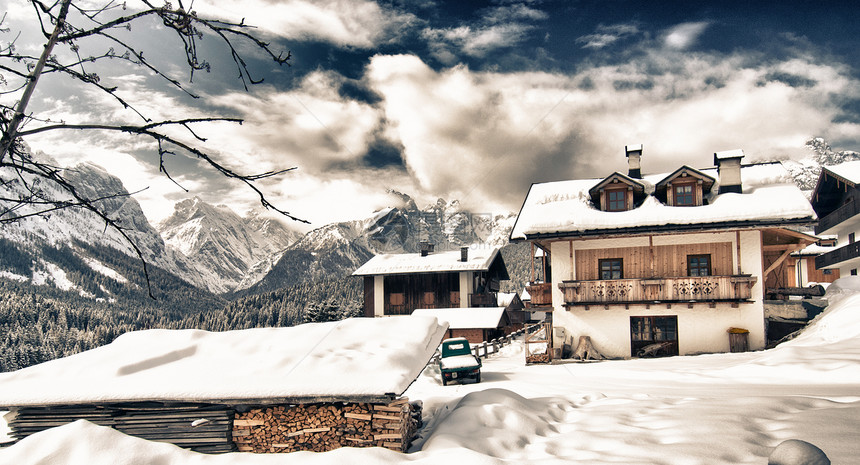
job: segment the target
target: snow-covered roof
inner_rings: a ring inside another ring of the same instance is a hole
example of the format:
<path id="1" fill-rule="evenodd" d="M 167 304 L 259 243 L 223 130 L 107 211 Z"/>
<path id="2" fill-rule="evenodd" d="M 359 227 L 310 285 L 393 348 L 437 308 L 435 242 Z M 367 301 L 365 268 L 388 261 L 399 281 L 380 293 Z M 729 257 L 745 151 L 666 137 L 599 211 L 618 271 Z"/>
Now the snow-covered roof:
<path id="1" fill-rule="evenodd" d="M 515 297 L 517 297 L 517 293 L 507 293 L 499 292 L 497 295 L 497 304 L 502 307 L 506 307 L 512 303 Z"/>
<path id="2" fill-rule="evenodd" d="M 824 246 L 816 244 L 811 244 L 800 251 L 790 254 L 793 256 L 817 256 L 837 249 L 837 246 Z"/>
<path id="3" fill-rule="evenodd" d="M 356 318 L 335 322 L 306 324 L 287 328 L 263 328 L 222 332 L 194 330 L 147 330 L 123 334 L 110 344 L 68 357 L 0 375 L 0 405 L 8 407 L 148 401 L 168 401 L 234 403 L 277 403 L 334 400 L 384 400 L 403 393 L 421 372 L 443 338 L 447 325 L 431 317 L 404 316 L 385 318 Z"/>
<path id="4" fill-rule="evenodd" d="M 417 309 L 411 314 L 426 317 L 430 316 L 435 317 L 440 321 L 449 323 L 449 329 L 488 329 L 497 328 L 504 313 L 505 307 L 497 307 L 481 308 L 472 307 L 468 308 Z"/>
<path id="5" fill-rule="evenodd" d="M 522 293 L 521 294 L 521 300 L 526 301 L 530 301 L 531 299 L 530 293 L 529 293 L 527 288 L 524 288 Z"/>
<path id="6" fill-rule="evenodd" d="M 575 180 L 533 184 L 527 196 L 511 234 L 511 239 L 516 240 L 539 235 L 588 235 L 610 230 L 633 228 L 640 229 L 674 227 L 679 228 L 709 226 L 717 227 L 721 224 L 778 224 L 784 222 L 802 222 L 816 219 L 813 209 L 786 169 L 779 163 L 744 165 L 741 169 L 743 193 L 714 194 L 718 190 L 717 182 L 711 192 L 708 205 L 689 207 L 666 206 L 650 194 L 640 206 L 632 210 L 620 212 L 607 212 L 596 209 L 590 202 L 589 190 L 602 179 Z M 666 174 L 645 176 L 646 193 L 653 194 L 655 183 L 665 178 Z M 699 171 L 718 179 L 716 168 Z"/>
<path id="7" fill-rule="evenodd" d="M 394 274 L 443 272 L 466 271 L 488 271 L 499 252 L 498 247 L 482 246 L 471 246 L 468 251 L 468 257 L 466 261 L 461 261 L 461 251 L 434 252 L 422 257 L 419 253 L 399 254 L 381 254 L 374 257 L 356 270 L 352 275 L 356 276 Z"/>
<path id="8" fill-rule="evenodd" d="M 822 167 L 826 170 L 854 184 L 860 184 L 860 161 L 854 161 L 850 162 L 846 162 L 837 165 Z"/>

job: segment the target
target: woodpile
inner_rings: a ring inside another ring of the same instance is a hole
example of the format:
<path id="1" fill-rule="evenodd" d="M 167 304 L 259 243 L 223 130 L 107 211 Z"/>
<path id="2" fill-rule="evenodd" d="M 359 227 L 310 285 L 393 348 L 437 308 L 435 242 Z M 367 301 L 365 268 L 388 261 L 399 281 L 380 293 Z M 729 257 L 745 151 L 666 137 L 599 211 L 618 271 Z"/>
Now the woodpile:
<path id="1" fill-rule="evenodd" d="M 234 411 L 229 407 L 221 405 L 197 404 L 165 404 L 154 402 L 102 405 L 78 405 L 47 407 L 33 407 L 14 409 L 15 415 L 9 423 L 12 437 L 19 440 L 30 435 L 52 427 L 61 426 L 82 419 L 103 426 L 111 427 L 124 433 L 145 439 L 172 443 L 184 448 L 200 452 L 211 453 L 229 452 L 235 450 L 231 438 L 231 421 Z"/>
<path id="2" fill-rule="evenodd" d="M 544 353 L 540 354 L 535 354 L 526 356 L 526 364 L 536 364 L 541 363 L 546 364 L 550 363 L 550 357 L 548 353 Z"/>
<path id="3" fill-rule="evenodd" d="M 300 450 L 322 452 L 346 446 L 353 447 L 368 447 L 377 446 L 405 452 L 420 423 L 421 407 L 409 403 L 407 398 L 400 398 L 388 404 L 352 403 L 326 403 L 268 406 L 252 409 L 244 413 L 237 413 L 233 422 L 232 437 L 239 451 L 261 453 L 294 452 Z"/>

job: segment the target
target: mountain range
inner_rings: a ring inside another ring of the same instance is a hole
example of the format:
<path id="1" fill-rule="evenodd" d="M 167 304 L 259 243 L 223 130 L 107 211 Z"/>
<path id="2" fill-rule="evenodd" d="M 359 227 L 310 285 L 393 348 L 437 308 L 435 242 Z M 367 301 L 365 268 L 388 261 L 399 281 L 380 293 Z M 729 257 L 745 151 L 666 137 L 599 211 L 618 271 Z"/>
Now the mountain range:
<path id="1" fill-rule="evenodd" d="M 407 194 L 391 191 L 398 202 L 363 219 L 327 224 L 303 235 L 258 209 L 240 215 L 223 205 L 211 205 L 197 198 L 186 199 L 176 204 L 170 216 L 154 226 L 149 223 L 139 205 L 118 179 L 94 164 L 82 164 L 65 171 L 65 176 L 79 187 L 83 195 L 92 198 L 109 196 L 97 204 L 121 225 L 135 242 L 147 263 L 174 280 L 216 295 L 240 297 L 264 293 L 304 283 L 343 278 L 377 253 L 417 253 L 421 241 L 433 242 L 439 251 L 477 243 L 505 246 L 516 214 L 492 216 L 464 210 L 457 201 L 439 200 L 422 208 Z M 0 277 L 23 283 L 47 285 L 94 299 L 111 299 L 116 297 L 110 289 L 118 287 L 127 295 L 140 292 L 141 280 L 127 276 L 128 265 L 110 267 L 103 251 L 112 250 L 134 259 L 136 254 L 116 230 L 105 227 L 105 222 L 86 210 L 72 208 L 52 212 L 49 217 L 30 217 L 4 226 L 0 235 Z M 851 151 L 834 152 L 824 139 L 815 138 L 805 143 L 811 154 L 800 160 L 783 160 L 799 186 L 808 193 L 813 189 L 821 167 L 860 159 L 860 153 Z M 23 195 L 12 183 L 0 186 L 0 193 L 7 198 Z M 112 286 L 94 286 L 83 278 L 94 273 Z M 525 279 L 512 276 L 517 286 Z M 52 186 L 39 186 L 49 191 Z"/>
<path id="2" fill-rule="evenodd" d="M 478 242 L 505 245 L 514 214 L 496 217 L 464 211 L 456 201 L 447 202 L 442 199 L 420 210 L 408 195 L 398 193 L 399 204 L 377 212 L 365 219 L 329 224 L 303 235 L 257 209 L 240 215 L 223 205 L 214 206 L 194 197 L 176 204 L 171 215 L 154 226 L 149 223 L 136 200 L 125 190 L 120 180 L 96 165 L 85 163 L 66 170 L 64 175 L 87 198 L 106 198 L 97 202 L 104 212 L 124 229 L 137 246 L 148 265 L 192 286 L 214 294 L 241 296 L 266 292 L 307 282 L 345 277 L 376 253 L 417 252 L 421 240 L 433 241 L 440 250 Z M 93 289 L 91 283 L 82 281 L 84 275 L 95 273 L 116 285 L 141 291 L 140 285 L 123 272 L 105 263 L 108 259 L 95 253 L 110 250 L 135 260 L 136 253 L 123 237 L 93 213 L 78 207 L 55 211 L 45 216 L 26 217 L 4 226 L 0 235 L 0 277 L 23 283 L 46 285 L 93 299 L 109 300 L 116 297 L 106 285 Z M 19 198 L 26 195 L 17 184 L 10 183 L 1 186 L 3 198 Z M 63 195 L 49 186 L 40 186 L 51 194 Z"/>

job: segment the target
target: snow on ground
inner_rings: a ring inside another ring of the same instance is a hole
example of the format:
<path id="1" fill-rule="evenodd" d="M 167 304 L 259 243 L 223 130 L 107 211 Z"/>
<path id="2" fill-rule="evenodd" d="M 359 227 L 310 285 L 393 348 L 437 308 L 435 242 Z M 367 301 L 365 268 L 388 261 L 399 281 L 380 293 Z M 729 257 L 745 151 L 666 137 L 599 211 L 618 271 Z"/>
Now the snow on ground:
<path id="1" fill-rule="evenodd" d="M 501 354 L 484 361 L 482 383 L 442 386 L 437 369 L 430 366 L 406 392 L 410 399 L 422 399 L 426 424 L 408 455 L 381 449 L 341 449 L 326 453 L 300 453 L 264 456 L 239 453 L 205 457 L 167 444 L 151 443 L 81 421 L 36 435 L 0 452 L 0 465 L 134 464 L 139 465 L 252 465 L 370 463 L 389 464 L 462 462 L 471 464 L 558 463 L 591 464 L 757 464 L 764 465 L 773 449 L 785 440 L 798 439 L 818 445 L 835 464 L 857 463 L 860 451 L 860 325 L 860 278 L 839 281 L 827 290 L 832 304 L 801 336 L 774 349 L 755 353 L 706 355 L 657 359 L 525 366 L 521 343 L 505 347 Z"/>

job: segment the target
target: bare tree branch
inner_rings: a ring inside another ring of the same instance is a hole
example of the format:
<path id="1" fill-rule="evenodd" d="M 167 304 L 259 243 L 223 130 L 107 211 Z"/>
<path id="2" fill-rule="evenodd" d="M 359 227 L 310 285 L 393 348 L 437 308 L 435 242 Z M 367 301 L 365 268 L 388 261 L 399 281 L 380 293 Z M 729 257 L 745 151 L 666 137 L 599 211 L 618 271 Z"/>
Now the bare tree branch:
<path id="1" fill-rule="evenodd" d="M 15 44 L 20 34 L 0 49 L 0 87 L 0 94 L 17 96 L 16 104 L 0 104 L 0 174 L 9 175 L 0 178 L 0 187 L 19 194 L 0 194 L 0 225 L 71 208 L 89 211 L 121 235 L 141 261 L 148 287 L 150 283 L 146 258 L 125 227 L 99 207 L 106 200 L 131 194 L 123 193 L 106 193 L 90 198 L 81 194 L 79 188 L 63 175 L 63 169 L 34 158 L 26 147 L 25 138 L 49 132 L 66 131 L 104 131 L 144 137 L 156 142 L 160 172 L 182 189 L 164 165 L 170 155 L 193 156 L 224 177 L 242 182 L 257 195 L 261 204 L 295 221 L 307 222 L 271 204 L 256 183 L 293 170 L 289 168 L 250 174 L 239 173 L 218 160 L 210 153 L 173 135 L 169 128 L 185 129 L 190 140 L 202 143 L 207 140 L 194 129 L 200 124 L 215 122 L 243 123 L 241 119 L 217 116 L 153 120 L 136 108 L 134 103 L 118 94 L 118 87 L 105 83 L 89 64 L 115 59 L 146 69 L 178 91 L 195 98 L 199 97 L 177 79 L 164 72 L 160 66 L 147 60 L 143 50 L 117 33 L 146 18 L 159 18 L 164 31 L 175 34 L 182 45 L 191 81 L 195 71 L 210 71 L 211 67 L 200 55 L 198 41 L 208 34 L 225 44 L 244 89 L 263 80 L 253 75 L 247 62 L 234 41 L 247 41 L 279 65 L 289 65 L 290 53 L 275 53 L 269 43 L 259 39 L 245 23 L 201 18 L 191 9 L 185 9 L 181 1 L 175 6 L 168 2 L 157 4 L 152 0 L 139 0 L 142 7 L 137 11 L 126 11 L 126 4 L 111 0 L 93 8 L 80 6 L 73 0 L 29 0 L 45 42 L 39 57 L 17 53 Z M 66 76 L 84 88 L 92 88 L 110 96 L 120 106 L 133 112 L 143 120 L 142 124 L 113 124 L 107 121 L 73 124 L 29 112 L 28 107 L 41 77 L 46 74 Z M 100 38 L 113 44 L 109 49 L 96 53 L 82 48 L 88 38 Z M 53 51 L 57 44 L 68 46 L 68 52 L 61 50 L 57 56 Z M 0 33 L 7 33 L 8 29 L 0 28 Z M 47 190 L 42 182 L 53 187 Z M 6 21 L 3 14 L 0 25 Z"/>

